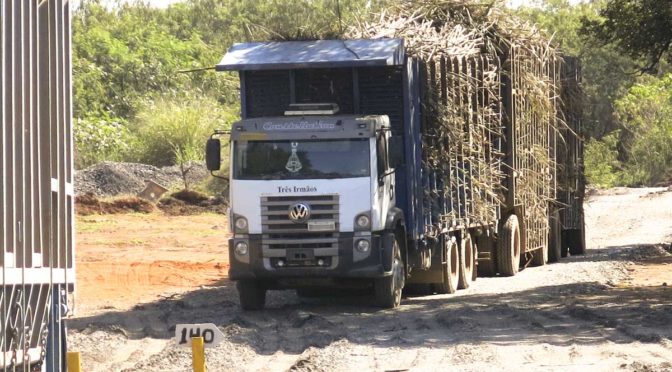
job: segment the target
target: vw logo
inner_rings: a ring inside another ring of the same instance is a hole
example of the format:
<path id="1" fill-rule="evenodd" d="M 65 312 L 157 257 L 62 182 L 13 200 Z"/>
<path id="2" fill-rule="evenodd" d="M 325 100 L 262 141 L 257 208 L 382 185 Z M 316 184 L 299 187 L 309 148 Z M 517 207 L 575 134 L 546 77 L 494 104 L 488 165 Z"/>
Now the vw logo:
<path id="1" fill-rule="evenodd" d="M 288 215 L 290 219 L 295 223 L 301 223 L 306 221 L 310 218 L 311 214 L 311 209 L 307 204 L 301 203 L 297 203 L 291 206 L 290 206 Z"/>

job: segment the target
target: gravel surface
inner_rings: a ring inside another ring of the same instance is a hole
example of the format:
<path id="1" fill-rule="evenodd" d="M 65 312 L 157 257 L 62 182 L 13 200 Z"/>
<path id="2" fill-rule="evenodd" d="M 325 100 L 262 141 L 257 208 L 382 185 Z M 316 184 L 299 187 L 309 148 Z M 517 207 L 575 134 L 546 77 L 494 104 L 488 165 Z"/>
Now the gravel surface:
<path id="1" fill-rule="evenodd" d="M 669 241 L 672 231 L 672 193 L 662 189 L 620 189 L 594 194 L 586 208 L 589 250 L 585 256 L 568 257 L 560 263 L 525 269 L 513 278 L 479 278 L 471 287 L 456 294 L 406 298 L 399 309 L 382 311 L 371 306 L 369 296 L 301 299 L 291 291 L 269 293 L 266 311 L 245 313 L 239 310 L 235 287 L 226 281 L 191 292 L 166 296 L 163 300 L 137 306 L 130 311 L 110 311 L 69 321 L 71 349 L 82 351 L 86 370 L 95 371 L 190 371 L 190 350 L 176 346 L 172 339 L 176 323 L 215 322 L 225 335 L 224 342 L 206 352 L 209 369 L 215 371 L 238 370 L 261 371 L 429 371 L 450 369 L 468 371 L 500 370 L 509 371 L 604 371 L 623 370 L 672 371 L 672 288 L 662 285 L 639 287 L 629 284 L 630 272 L 641 262 L 670 257 L 657 243 Z"/>
<path id="2" fill-rule="evenodd" d="M 75 190 L 77 195 L 92 193 L 98 196 L 105 197 L 130 194 L 135 195 L 144 189 L 146 180 L 151 180 L 170 189 L 177 188 L 184 188 L 182 176 L 179 165 L 160 168 L 149 165 L 133 163 L 104 162 L 75 172 Z M 194 186 L 207 178 L 208 172 L 204 164 L 193 164 L 187 176 L 189 183 Z"/>

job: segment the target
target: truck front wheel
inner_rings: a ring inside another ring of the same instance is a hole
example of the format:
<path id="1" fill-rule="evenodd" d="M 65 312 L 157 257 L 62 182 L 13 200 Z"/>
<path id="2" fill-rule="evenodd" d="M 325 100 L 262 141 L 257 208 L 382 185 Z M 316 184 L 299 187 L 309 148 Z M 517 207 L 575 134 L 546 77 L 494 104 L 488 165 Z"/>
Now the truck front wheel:
<path id="1" fill-rule="evenodd" d="M 512 214 L 507 219 L 505 223 L 501 226 L 498 239 L 498 251 L 497 258 L 499 271 L 502 276 L 514 276 L 519 270 L 521 246 L 519 225 L 517 216 Z"/>
<path id="2" fill-rule="evenodd" d="M 375 280 L 374 285 L 375 298 L 377 305 L 383 308 L 394 308 L 400 305 L 402 292 L 405 282 L 405 270 L 400 248 L 397 238 L 393 239 L 393 257 L 391 275 L 381 278 Z"/>
<path id="3" fill-rule="evenodd" d="M 266 289 L 256 281 L 252 280 L 241 280 L 237 282 L 237 288 L 239 295 L 240 302 L 242 310 L 260 310 L 264 308 L 266 295 Z"/>

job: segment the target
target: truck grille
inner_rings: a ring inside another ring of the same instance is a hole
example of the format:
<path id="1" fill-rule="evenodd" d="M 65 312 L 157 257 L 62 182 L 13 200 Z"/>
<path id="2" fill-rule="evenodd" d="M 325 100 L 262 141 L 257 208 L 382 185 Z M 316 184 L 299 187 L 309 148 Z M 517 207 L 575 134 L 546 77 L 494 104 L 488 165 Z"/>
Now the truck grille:
<path id="1" fill-rule="evenodd" d="M 292 249 L 299 248 L 304 249 L 337 248 L 339 225 L 339 197 L 335 194 L 328 195 L 308 196 L 287 196 L 261 197 L 262 233 L 262 246 L 266 249 Z M 311 208 L 311 215 L 309 220 L 304 223 L 295 223 L 289 217 L 289 208 L 297 203 L 305 203 Z M 308 224 L 312 222 L 333 223 L 334 229 L 330 231 L 310 231 Z"/>

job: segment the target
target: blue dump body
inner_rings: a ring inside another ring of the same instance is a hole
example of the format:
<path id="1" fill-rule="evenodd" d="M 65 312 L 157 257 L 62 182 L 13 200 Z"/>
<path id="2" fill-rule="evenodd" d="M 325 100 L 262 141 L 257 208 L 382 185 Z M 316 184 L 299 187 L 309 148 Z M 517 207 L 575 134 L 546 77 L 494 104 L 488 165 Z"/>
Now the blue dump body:
<path id="1" fill-rule="evenodd" d="M 335 102 L 340 106 L 340 114 L 389 115 L 393 134 L 403 136 L 405 159 L 403 169 L 396 171 L 396 205 L 404 211 L 409 238 L 416 240 L 421 237 L 425 222 L 430 217 L 423 218 L 423 192 L 424 186 L 421 160 L 420 95 L 419 63 L 406 56 L 402 39 L 381 39 L 377 40 L 333 40 L 245 43 L 234 45 L 217 66 L 218 71 L 240 71 L 241 91 L 241 113 L 243 118 L 271 116 L 282 116 L 286 108 L 292 103 Z"/>

